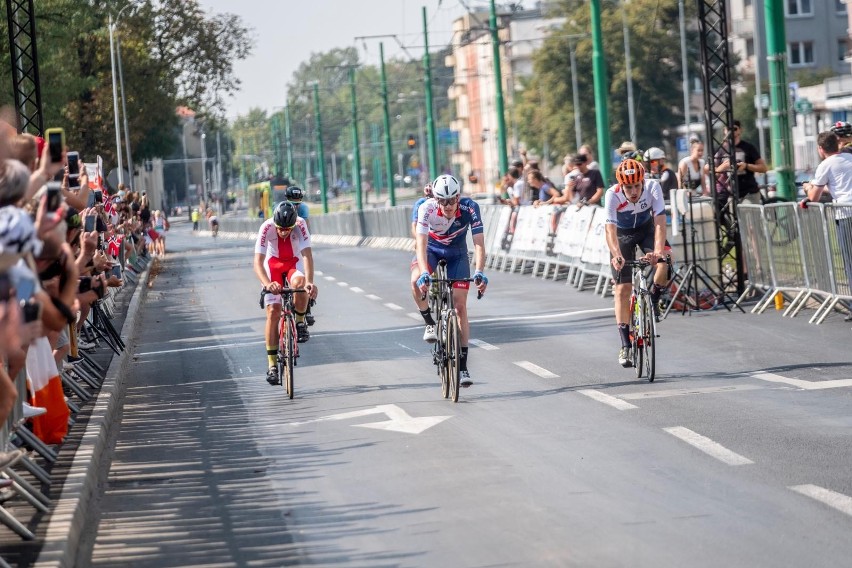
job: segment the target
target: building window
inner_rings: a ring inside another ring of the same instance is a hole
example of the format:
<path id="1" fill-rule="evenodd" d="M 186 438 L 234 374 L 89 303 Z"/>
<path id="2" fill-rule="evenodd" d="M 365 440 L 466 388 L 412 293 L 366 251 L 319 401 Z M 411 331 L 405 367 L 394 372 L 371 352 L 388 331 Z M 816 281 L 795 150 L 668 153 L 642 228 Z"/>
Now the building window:
<path id="1" fill-rule="evenodd" d="M 834 0 L 835 2 L 835 8 L 837 13 L 840 14 L 846 14 L 846 9 L 847 11 L 845 0 Z"/>
<path id="2" fill-rule="evenodd" d="M 791 67 L 795 66 L 799 67 L 813 65 L 814 63 L 814 59 L 813 42 L 791 42 L 788 47 L 788 54 L 789 64 Z"/>
<path id="3" fill-rule="evenodd" d="M 811 0 L 787 0 L 787 16 L 807 16 L 812 14 Z"/>
<path id="4" fill-rule="evenodd" d="M 847 38 L 838 39 L 837 45 L 838 61 L 844 62 L 846 58 L 848 50 L 848 42 Z"/>

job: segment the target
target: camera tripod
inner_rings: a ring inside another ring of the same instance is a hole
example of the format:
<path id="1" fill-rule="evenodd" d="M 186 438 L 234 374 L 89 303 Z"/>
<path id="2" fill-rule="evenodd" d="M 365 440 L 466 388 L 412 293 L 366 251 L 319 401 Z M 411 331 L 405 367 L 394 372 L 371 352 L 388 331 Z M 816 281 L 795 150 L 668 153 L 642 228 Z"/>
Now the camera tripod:
<path id="1" fill-rule="evenodd" d="M 697 262 L 696 239 L 697 231 L 694 220 L 693 211 L 693 193 L 688 190 L 678 190 L 678 193 L 683 192 L 688 196 L 685 205 L 682 199 L 676 199 L 672 201 L 673 214 L 681 216 L 684 257 L 684 262 L 672 279 L 672 283 L 677 283 L 677 287 L 671 297 L 663 315 L 664 319 L 674 307 L 679 298 L 683 302 L 678 310 L 683 314 L 689 311 L 714 308 L 719 302 L 730 312 L 729 300 L 727 296 L 709 273 Z M 712 305 L 706 306 L 707 297 L 702 298 L 702 290 L 699 286 L 699 281 L 712 296 Z M 685 230 L 687 215 L 690 229 L 689 242 Z M 737 302 L 733 302 L 735 306 L 744 312 Z"/>

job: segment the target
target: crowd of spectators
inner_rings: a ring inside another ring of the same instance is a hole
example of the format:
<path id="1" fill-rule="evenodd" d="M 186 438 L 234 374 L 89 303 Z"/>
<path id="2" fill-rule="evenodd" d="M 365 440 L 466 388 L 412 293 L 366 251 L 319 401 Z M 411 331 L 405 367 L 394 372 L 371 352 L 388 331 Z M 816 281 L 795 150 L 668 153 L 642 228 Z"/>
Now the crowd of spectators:
<path id="1" fill-rule="evenodd" d="M 74 367 L 82 359 L 70 353 L 95 347 L 78 338 L 92 305 L 104 296 L 110 287 L 122 287 L 125 270 L 132 270 L 137 256 L 157 252 L 164 254 L 164 246 L 157 248 L 151 213 L 146 197 L 123 186 L 114 191 L 103 185 L 101 176 L 91 180 L 81 159 L 79 173 L 69 169 L 66 148 L 51 147 L 42 138 L 18 133 L 8 118 L 0 122 L 0 423 L 5 422 L 18 399 L 33 402 L 32 384 L 25 392 L 18 392 L 13 380 L 24 367 L 33 345 L 46 343 L 40 338 L 47 338 L 58 372 Z M 21 458 L 21 451 L 0 447 L 0 469 Z M 24 404 L 24 417 L 43 415 L 46 409 Z M 159 216 L 154 214 L 154 227 Z"/>

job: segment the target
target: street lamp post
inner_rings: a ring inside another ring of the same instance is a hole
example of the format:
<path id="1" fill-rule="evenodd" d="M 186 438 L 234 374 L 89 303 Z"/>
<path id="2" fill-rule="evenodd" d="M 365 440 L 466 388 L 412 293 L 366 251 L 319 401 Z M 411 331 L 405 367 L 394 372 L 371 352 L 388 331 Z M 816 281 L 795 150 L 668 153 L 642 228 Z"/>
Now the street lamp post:
<path id="1" fill-rule="evenodd" d="M 206 158 L 206 133 L 202 131 L 201 134 L 201 154 L 202 176 L 202 197 L 204 201 L 205 207 L 209 207 L 209 200 L 207 188 Z"/>
<path id="2" fill-rule="evenodd" d="M 121 148 L 121 139 L 119 121 L 119 115 L 117 85 L 115 48 L 115 40 L 114 35 L 117 24 L 123 11 L 135 3 L 131 3 L 124 6 L 116 15 L 115 19 L 112 18 L 112 14 L 108 14 L 108 25 L 112 79 L 112 83 L 114 114 L 114 121 L 116 148 L 116 155 L 118 170 L 118 180 L 120 185 L 124 183 L 122 167 L 123 158 Z"/>
<path id="3" fill-rule="evenodd" d="M 123 73 L 121 53 L 121 40 L 120 36 L 115 38 L 116 55 L 118 70 L 123 123 L 124 129 L 125 146 L 128 170 L 130 176 L 131 186 L 132 182 L 134 174 L 134 169 L 130 145 L 129 131 L 126 107 L 126 103 L 125 88 L 123 80 Z"/>

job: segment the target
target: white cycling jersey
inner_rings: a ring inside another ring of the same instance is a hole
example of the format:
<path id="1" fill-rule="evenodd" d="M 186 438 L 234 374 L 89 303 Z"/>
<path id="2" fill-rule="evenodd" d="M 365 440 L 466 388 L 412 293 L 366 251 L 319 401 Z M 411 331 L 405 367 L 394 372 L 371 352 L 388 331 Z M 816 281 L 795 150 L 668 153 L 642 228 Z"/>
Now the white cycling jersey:
<path id="1" fill-rule="evenodd" d="M 661 187 L 658 181 L 653 179 L 645 179 L 642 192 L 636 203 L 629 202 L 619 184 L 615 184 L 607 190 L 605 198 L 606 202 L 606 224 L 614 224 L 620 229 L 628 229 L 637 228 L 652 220 L 655 216 L 665 214 L 665 204 Z"/>

